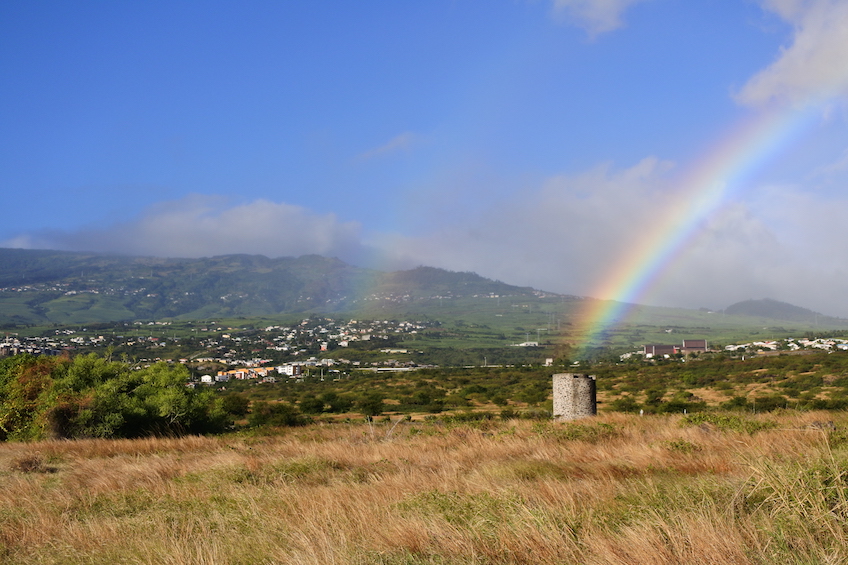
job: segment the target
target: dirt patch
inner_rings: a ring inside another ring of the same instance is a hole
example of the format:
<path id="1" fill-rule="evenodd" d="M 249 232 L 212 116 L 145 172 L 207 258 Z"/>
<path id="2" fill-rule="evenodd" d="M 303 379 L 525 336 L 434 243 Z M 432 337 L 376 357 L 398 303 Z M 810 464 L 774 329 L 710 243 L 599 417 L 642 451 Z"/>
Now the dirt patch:
<path id="1" fill-rule="evenodd" d="M 764 383 L 752 383 L 744 386 L 744 391 L 746 396 L 751 396 L 773 394 L 777 393 L 776 389 L 770 384 Z"/>
<path id="2" fill-rule="evenodd" d="M 727 394 L 721 391 L 709 388 L 700 388 L 696 389 L 691 389 L 692 394 L 710 405 L 716 405 L 726 401 L 728 398 Z"/>

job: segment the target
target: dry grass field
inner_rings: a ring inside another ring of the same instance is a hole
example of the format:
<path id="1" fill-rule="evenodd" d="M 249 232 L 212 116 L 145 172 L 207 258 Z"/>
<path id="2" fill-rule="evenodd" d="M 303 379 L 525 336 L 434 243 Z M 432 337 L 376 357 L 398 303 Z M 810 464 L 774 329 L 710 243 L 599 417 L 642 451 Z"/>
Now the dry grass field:
<path id="1" fill-rule="evenodd" d="M 848 563 L 848 447 L 845 414 L 785 412 L 758 416 L 717 416 L 696 421 L 679 416 L 631 416 L 611 414 L 569 425 L 521 420 L 445 424 L 437 421 L 369 424 L 321 424 L 284 430 L 279 435 L 137 440 L 93 440 L 0 444 L 0 562 L 8 564 L 446 564 L 675 564 Z"/>

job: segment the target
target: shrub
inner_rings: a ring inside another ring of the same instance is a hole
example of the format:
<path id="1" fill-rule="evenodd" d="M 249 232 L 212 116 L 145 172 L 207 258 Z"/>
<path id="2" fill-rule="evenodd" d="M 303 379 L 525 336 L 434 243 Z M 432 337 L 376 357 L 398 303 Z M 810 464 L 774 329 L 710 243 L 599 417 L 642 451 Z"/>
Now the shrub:
<path id="1" fill-rule="evenodd" d="M 357 411 L 368 418 L 382 414 L 384 409 L 383 396 L 378 393 L 368 393 L 359 398 L 359 399 L 356 403 Z"/>
<path id="2" fill-rule="evenodd" d="M 636 412 L 640 409 L 640 405 L 636 401 L 631 395 L 625 395 L 615 399 L 610 403 L 610 407 L 615 411 L 628 413 L 632 413 Z"/>
<path id="3" fill-rule="evenodd" d="M 508 420 L 517 418 L 521 415 L 514 410 L 510 408 L 505 409 L 501 410 L 499 415 L 502 420 Z"/>
<path id="4" fill-rule="evenodd" d="M 221 408 L 229 414 L 240 417 L 247 415 L 249 408 L 250 402 L 245 396 L 238 394 L 230 393 L 221 398 Z"/>
<path id="5" fill-rule="evenodd" d="M 302 396 L 299 402 L 299 406 L 301 411 L 306 414 L 321 414 L 324 410 L 324 401 L 311 394 Z"/>
<path id="6" fill-rule="evenodd" d="M 612 424 L 600 422 L 592 423 L 579 423 L 575 422 L 562 424 L 544 423 L 540 422 L 533 425 L 533 430 L 543 436 L 550 437 L 566 441 L 582 441 L 590 443 L 595 443 L 618 436 L 620 433 L 620 428 Z"/>
<path id="7" fill-rule="evenodd" d="M 663 442 L 663 446 L 672 451 L 686 454 L 690 454 L 701 450 L 701 447 L 693 443 L 683 439 L 674 439 Z"/>
<path id="8" fill-rule="evenodd" d="M 750 418 L 746 418 L 733 414 L 728 414 L 702 412 L 694 414 L 690 414 L 684 417 L 681 423 L 684 426 L 698 426 L 706 424 L 711 425 L 722 431 L 731 431 L 752 434 L 760 431 L 774 428 L 775 424 L 772 422 L 755 420 Z"/>
<path id="9" fill-rule="evenodd" d="M 10 470 L 24 473 L 42 473 L 54 471 L 53 469 L 47 466 L 39 453 L 28 453 L 15 458 L 10 462 Z"/>
<path id="10" fill-rule="evenodd" d="M 248 418 L 248 424 L 252 427 L 270 426 L 271 427 L 286 427 L 306 425 L 310 421 L 296 407 L 288 403 L 281 402 L 277 403 L 272 403 L 261 401 L 253 404 L 252 409 Z"/>
<path id="11" fill-rule="evenodd" d="M 319 397 L 326 404 L 326 411 L 333 413 L 342 413 L 347 412 L 352 408 L 354 401 L 346 395 L 340 395 L 333 391 L 327 391 Z"/>

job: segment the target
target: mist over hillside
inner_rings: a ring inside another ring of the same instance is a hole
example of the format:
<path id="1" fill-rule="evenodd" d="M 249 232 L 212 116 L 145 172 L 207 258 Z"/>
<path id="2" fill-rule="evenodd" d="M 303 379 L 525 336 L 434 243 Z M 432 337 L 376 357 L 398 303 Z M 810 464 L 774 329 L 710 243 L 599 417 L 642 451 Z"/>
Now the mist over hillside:
<path id="1" fill-rule="evenodd" d="M 273 316 L 301 312 L 335 313 L 360 311 L 377 302 L 399 305 L 409 303 L 472 296 L 533 296 L 537 291 L 484 278 L 476 274 L 424 267 L 404 271 L 384 272 L 356 267 L 336 259 L 313 255 L 272 259 L 259 255 L 229 255 L 197 259 L 169 259 L 36 250 L 0 249 L 0 323 L 67 323 L 169 318 L 188 319 Z"/>
<path id="2" fill-rule="evenodd" d="M 802 322 L 830 322 L 839 320 L 839 318 L 830 317 L 812 310 L 772 299 L 766 298 L 757 300 L 751 299 L 739 302 L 729 306 L 724 310 L 725 314 L 759 317 L 774 320 Z"/>
<path id="3" fill-rule="evenodd" d="M 5 327 L 167 319 L 192 320 L 223 318 L 269 318 L 315 314 L 376 318 L 421 317 L 442 320 L 461 320 L 507 328 L 551 328 L 553 324 L 564 330 L 578 318 L 587 298 L 551 293 L 485 278 L 470 272 L 458 272 L 423 266 L 408 270 L 387 272 L 353 266 L 338 259 L 314 255 L 273 259 L 260 255 L 237 254 L 195 259 L 182 259 L 55 251 L 0 248 L 0 325 Z M 742 301 L 725 309 L 724 324 L 795 327 L 847 327 L 848 322 L 772 299 Z M 694 310 L 639 306 L 631 311 L 630 323 L 654 326 L 679 325 L 704 326 L 710 318 Z M 510 318 L 519 311 L 534 312 L 541 318 L 533 323 Z"/>

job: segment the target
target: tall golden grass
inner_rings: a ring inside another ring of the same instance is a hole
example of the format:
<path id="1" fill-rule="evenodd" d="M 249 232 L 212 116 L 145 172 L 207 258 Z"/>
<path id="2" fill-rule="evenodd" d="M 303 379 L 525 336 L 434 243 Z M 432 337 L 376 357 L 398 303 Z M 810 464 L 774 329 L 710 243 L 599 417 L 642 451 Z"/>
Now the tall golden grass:
<path id="1" fill-rule="evenodd" d="M 682 417 L 605 415 L 575 424 L 521 421 L 481 422 L 458 425 L 411 421 L 398 425 L 318 424 L 272 436 L 24 443 L 0 444 L 0 562 L 12 564 L 388 564 L 675 564 L 844 563 L 848 554 L 848 447 L 845 415 L 783 412 L 755 417 L 774 426 L 751 434 L 706 423 L 685 425 Z"/>

